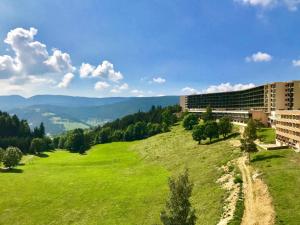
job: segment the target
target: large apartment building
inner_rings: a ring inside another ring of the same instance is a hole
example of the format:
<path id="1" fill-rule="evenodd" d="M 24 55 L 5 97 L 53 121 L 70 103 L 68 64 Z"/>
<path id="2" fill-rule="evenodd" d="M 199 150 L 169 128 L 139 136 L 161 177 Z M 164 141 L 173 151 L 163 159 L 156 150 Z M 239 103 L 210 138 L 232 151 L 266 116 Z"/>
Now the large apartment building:
<path id="1" fill-rule="evenodd" d="M 282 82 L 276 82 L 267 84 L 244 90 L 218 93 L 198 94 L 183 96 L 180 97 L 180 104 L 184 112 L 185 111 L 199 113 L 203 113 L 208 105 L 211 107 L 216 118 L 227 116 L 231 118 L 235 122 L 246 123 L 250 117 L 251 118 L 258 120 L 267 125 L 275 126 L 275 121 L 278 119 L 279 111 L 290 111 L 290 113 L 296 113 L 300 108 L 300 80 L 296 81 Z M 300 133 L 300 128 L 296 127 Z M 276 136 L 280 137 L 282 136 L 278 135 Z"/>

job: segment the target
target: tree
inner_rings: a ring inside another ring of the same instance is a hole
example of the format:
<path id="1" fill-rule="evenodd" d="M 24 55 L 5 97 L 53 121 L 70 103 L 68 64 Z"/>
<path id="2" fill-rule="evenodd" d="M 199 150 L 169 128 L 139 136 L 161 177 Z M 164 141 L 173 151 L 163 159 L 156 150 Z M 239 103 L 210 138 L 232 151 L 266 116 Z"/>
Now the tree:
<path id="1" fill-rule="evenodd" d="M 205 127 L 202 123 L 201 125 L 198 125 L 194 126 L 192 135 L 194 140 L 199 142 L 197 143 L 200 144 L 202 140 L 205 140 L 206 138 L 205 131 Z"/>
<path id="2" fill-rule="evenodd" d="M 110 127 L 105 127 L 101 129 L 99 133 L 98 139 L 99 143 L 107 143 L 111 141 L 111 135 L 112 131 Z"/>
<path id="3" fill-rule="evenodd" d="M 172 113 L 171 109 L 167 108 L 169 109 L 164 110 L 162 114 L 162 122 L 167 124 L 167 126 L 170 126 L 174 124 L 175 123 L 176 123 L 177 118 L 175 114 Z"/>
<path id="4" fill-rule="evenodd" d="M 242 150 L 248 153 L 248 160 L 250 164 L 250 156 L 251 152 L 256 152 L 257 150 L 256 144 L 254 142 L 257 138 L 257 131 L 255 123 L 252 119 L 250 119 L 247 124 L 247 125 L 244 130 L 241 141 L 241 150 Z"/>
<path id="5" fill-rule="evenodd" d="M 145 123 L 143 122 L 137 122 L 134 126 L 134 139 L 138 139 L 136 140 L 143 139 L 145 136 L 146 138 L 147 132 L 147 127 Z"/>
<path id="6" fill-rule="evenodd" d="M 0 148 L 0 164 L 2 161 L 4 156 L 5 150 L 2 148 Z"/>
<path id="7" fill-rule="evenodd" d="M 213 138 L 217 138 L 219 137 L 218 126 L 216 122 L 214 121 L 209 121 L 205 123 L 205 128 L 204 133 L 205 131 L 205 137 L 206 135 L 209 139 L 211 144 L 212 137 Z"/>
<path id="8" fill-rule="evenodd" d="M 45 136 L 45 128 L 43 122 L 40 124 L 39 131 L 39 137 L 42 138 Z"/>
<path id="9" fill-rule="evenodd" d="M 3 161 L 2 159 L 3 164 L 6 168 L 10 169 L 18 165 L 22 157 L 22 153 L 20 149 L 16 147 L 8 147 L 5 152 L 3 156 Z"/>
<path id="10" fill-rule="evenodd" d="M 198 120 L 198 116 L 194 114 L 189 114 L 185 116 L 183 120 L 183 127 L 187 130 L 192 130 L 193 126 L 197 125 L 199 121 Z"/>
<path id="11" fill-rule="evenodd" d="M 176 179 L 170 179 L 169 182 L 170 194 L 169 199 L 166 203 L 166 209 L 162 211 L 161 216 L 160 215 L 161 220 L 164 225 L 195 225 L 196 221 L 195 211 L 191 205 L 189 198 L 191 197 L 193 185 L 189 180 L 188 169 Z"/>
<path id="12" fill-rule="evenodd" d="M 213 115 L 212 110 L 210 106 L 207 106 L 206 111 L 205 113 L 204 111 L 202 118 L 204 122 L 212 121 L 213 119 Z"/>
<path id="13" fill-rule="evenodd" d="M 224 138 L 227 137 L 228 134 L 232 132 L 232 125 L 229 118 L 227 117 L 222 117 L 219 122 L 218 125 L 219 129 L 219 133 L 223 135 Z"/>
<path id="14" fill-rule="evenodd" d="M 244 134 L 243 134 L 245 137 L 254 141 L 257 139 L 257 129 L 255 121 L 252 119 L 251 118 L 248 122 L 246 128 L 245 126 Z"/>
<path id="15" fill-rule="evenodd" d="M 43 151 L 44 144 L 43 139 L 39 138 L 34 138 L 31 143 L 30 148 L 30 153 L 35 154 L 39 153 Z"/>
<path id="16" fill-rule="evenodd" d="M 71 151 L 78 152 L 82 154 L 84 153 L 87 148 L 87 147 L 85 144 L 84 134 L 83 129 L 77 128 L 67 134 L 67 136 L 65 144 L 65 148 L 66 148 Z"/>

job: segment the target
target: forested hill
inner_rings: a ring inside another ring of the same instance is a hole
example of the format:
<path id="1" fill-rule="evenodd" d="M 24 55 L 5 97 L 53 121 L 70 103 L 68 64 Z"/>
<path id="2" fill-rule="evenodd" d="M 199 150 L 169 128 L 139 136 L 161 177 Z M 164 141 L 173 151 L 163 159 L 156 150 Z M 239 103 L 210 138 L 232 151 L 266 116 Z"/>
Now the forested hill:
<path id="1" fill-rule="evenodd" d="M 99 98 L 78 97 L 50 95 L 38 95 L 30 98 L 24 98 L 20 96 L 0 96 L 0 110 L 7 111 L 11 114 L 16 114 L 19 118 L 26 119 L 31 127 L 38 126 L 42 121 L 45 125 L 46 129 L 46 133 L 55 134 L 61 133 L 65 131 L 77 128 L 88 128 L 94 126 L 140 111 L 148 111 L 152 105 L 165 107 L 166 106 L 174 105 L 179 103 L 179 96 L 147 97 L 121 97 Z"/>

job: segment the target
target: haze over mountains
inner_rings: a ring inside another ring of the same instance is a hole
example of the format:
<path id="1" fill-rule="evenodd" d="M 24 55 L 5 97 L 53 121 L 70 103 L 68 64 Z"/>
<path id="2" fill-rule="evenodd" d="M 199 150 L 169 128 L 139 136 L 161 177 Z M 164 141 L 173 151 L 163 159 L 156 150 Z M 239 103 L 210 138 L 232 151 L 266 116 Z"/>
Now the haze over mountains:
<path id="1" fill-rule="evenodd" d="M 179 103 L 179 96 L 147 97 L 114 97 L 100 98 L 78 97 L 58 95 L 38 95 L 27 98 L 17 95 L 11 95 L 9 96 L 0 96 L 0 110 L 9 112 L 11 114 L 15 114 L 20 118 L 28 120 L 29 124 L 33 127 L 39 125 L 42 121 L 45 124 L 47 133 L 54 135 L 75 128 L 86 128 L 101 124 L 139 111 L 148 111 L 152 105 L 159 106 L 165 106 L 177 104 Z"/>

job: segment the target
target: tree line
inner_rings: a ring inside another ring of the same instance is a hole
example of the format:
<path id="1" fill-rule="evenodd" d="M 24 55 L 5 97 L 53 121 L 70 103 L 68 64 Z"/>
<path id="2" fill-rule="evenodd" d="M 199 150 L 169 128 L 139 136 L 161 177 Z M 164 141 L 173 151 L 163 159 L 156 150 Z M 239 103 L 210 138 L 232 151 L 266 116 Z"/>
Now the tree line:
<path id="1" fill-rule="evenodd" d="M 12 146 L 16 147 L 21 150 L 23 154 L 32 153 L 36 153 L 34 144 L 35 145 L 36 139 L 43 143 L 44 149 L 45 150 L 52 148 L 52 143 L 51 139 L 45 136 L 45 128 L 43 123 L 39 124 L 41 125 L 31 130 L 29 125 L 26 120 L 21 120 L 15 115 L 10 115 L 6 112 L 0 112 L 0 147 L 4 149 L 8 148 L 8 147 Z"/>
<path id="2" fill-rule="evenodd" d="M 208 138 L 211 144 L 211 142 L 213 138 L 218 138 L 221 134 L 225 139 L 232 131 L 233 126 L 228 117 L 224 117 L 222 118 L 217 122 L 214 118 L 212 113 L 212 109 L 208 106 L 205 113 L 204 111 L 200 118 L 197 114 L 188 114 L 184 117 L 183 122 L 183 127 L 187 130 L 192 130 L 192 135 L 194 140 L 201 144 L 201 141 L 207 140 Z"/>
<path id="3" fill-rule="evenodd" d="M 75 129 L 53 139 L 53 144 L 55 148 L 67 149 L 73 152 L 84 153 L 89 148 L 94 145 L 119 141 L 129 141 L 140 140 L 160 133 L 169 131 L 170 127 L 177 122 L 177 118 L 176 113 L 181 112 L 181 108 L 178 104 L 173 106 L 164 107 L 156 106 L 152 106 L 148 112 L 138 112 L 124 117 L 94 128 L 85 130 L 81 129 Z"/>

